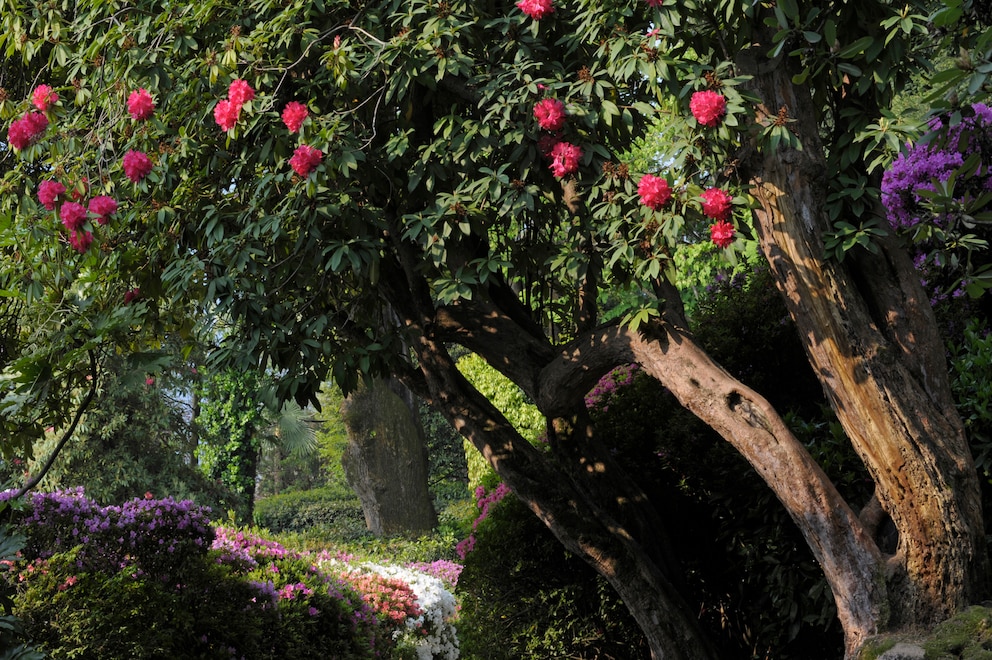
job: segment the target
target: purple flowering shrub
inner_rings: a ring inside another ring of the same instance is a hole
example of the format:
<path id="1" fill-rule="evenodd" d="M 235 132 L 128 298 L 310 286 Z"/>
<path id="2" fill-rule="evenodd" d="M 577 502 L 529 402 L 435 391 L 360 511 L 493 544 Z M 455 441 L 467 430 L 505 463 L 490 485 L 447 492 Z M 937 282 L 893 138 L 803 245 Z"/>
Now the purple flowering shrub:
<path id="1" fill-rule="evenodd" d="M 208 524 L 208 510 L 187 501 L 137 499 L 117 507 L 101 507 L 85 496 L 82 489 L 32 495 L 19 522 L 28 541 L 20 559 L 10 566 L 3 579 L 16 590 L 15 603 L 30 636 L 54 657 L 147 658 L 153 657 L 256 658 L 316 657 L 351 659 L 404 657 L 396 648 L 400 624 L 374 609 L 379 593 L 367 596 L 340 573 L 319 568 L 338 558 L 292 550 L 259 536 Z"/>
<path id="2" fill-rule="evenodd" d="M 883 176 L 881 192 L 889 224 L 897 232 L 910 238 L 917 247 L 916 264 L 923 274 L 934 305 L 950 296 L 960 296 L 966 292 L 976 297 L 992 285 L 992 272 L 984 255 L 990 235 L 987 226 L 992 220 L 992 118 L 992 109 L 982 103 L 960 110 L 960 117 L 936 117 L 930 121 L 928 136 L 898 156 Z"/>

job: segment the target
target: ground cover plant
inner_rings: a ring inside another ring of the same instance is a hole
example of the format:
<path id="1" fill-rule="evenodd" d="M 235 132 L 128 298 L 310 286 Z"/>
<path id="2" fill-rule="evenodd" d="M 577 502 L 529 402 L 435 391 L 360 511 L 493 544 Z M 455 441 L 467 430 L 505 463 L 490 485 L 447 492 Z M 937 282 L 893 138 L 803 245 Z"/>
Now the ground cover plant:
<path id="1" fill-rule="evenodd" d="M 27 636 L 52 658 L 87 657 L 118 658 L 189 657 L 277 658 L 296 657 L 457 659 L 458 642 L 453 625 L 456 609 L 452 593 L 458 569 L 441 561 L 403 568 L 363 562 L 346 555 L 295 550 L 256 534 L 211 524 L 206 510 L 190 502 L 167 499 L 135 499 L 118 506 L 100 506 L 77 490 L 33 494 L 18 521 L 27 539 L 18 559 L 7 564 L 3 580 L 15 589 L 14 604 Z"/>

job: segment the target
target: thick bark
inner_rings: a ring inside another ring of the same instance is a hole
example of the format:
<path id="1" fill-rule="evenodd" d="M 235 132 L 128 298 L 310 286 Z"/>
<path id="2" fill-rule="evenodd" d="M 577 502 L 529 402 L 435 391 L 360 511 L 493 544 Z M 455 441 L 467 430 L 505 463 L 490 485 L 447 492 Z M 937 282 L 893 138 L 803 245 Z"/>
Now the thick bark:
<path id="1" fill-rule="evenodd" d="M 753 157 L 747 166 L 753 193 L 761 206 L 754 211 L 761 245 L 802 336 L 811 362 L 846 432 L 877 485 L 876 496 L 898 531 L 898 547 L 888 562 L 888 598 L 873 624 L 878 630 L 932 623 L 967 605 L 984 592 L 987 569 L 978 482 L 961 422 L 952 406 L 940 344 L 921 289 L 906 258 L 885 241 L 881 245 L 881 254 L 838 262 L 826 259 L 822 236 L 825 225 L 826 166 L 816 131 L 817 124 L 808 94 L 792 85 L 789 73 L 782 65 L 763 69 L 747 54 L 741 57 L 742 72 L 754 75 L 753 87 L 763 102 L 758 120 L 774 118 L 781 107 L 787 110 L 804 150 L 785 149 Z M 853 643 L 872 628 L 871 624 L 855 631 L 845 623 L 849 652 Z"/>
<path id="2" fill-rule="evenodd" d="M 368 528 L 377 536 L 400 534 L 421 535 L 433 529 L 437 520 L 428 486 L 428 465 L 425 440 L 419 423 L 413 418 L 408 404 L 382 380 L 374 380 L 370 386 L 352 393 L 346 401 L 344 416 L 349 438 L 343 461 L 348 481 L 359 496 Z"/>
<path id="3" fill-rule="evenodd" d="M 832 590 L 850 649 L 874 631 L 874 625 L 885 612 L 883 565 L 879 551 L 859 519 L 767 401 L 719 367 L 686 335 L 671 324 L 655 327 L 651 337 L 617 327 L 602 329 L 580 338 L 566 346 L 559 359 L 544 370 L 540 397 L 541 407 L 553 412 L 574 391 L 583 391 L 592 374 L 600 373 L 618 360 L 637 363 L 666 386 L 682 404 L 724 437 L 746 458 L 769 485 L 795 521 L 823 569 Z"/>

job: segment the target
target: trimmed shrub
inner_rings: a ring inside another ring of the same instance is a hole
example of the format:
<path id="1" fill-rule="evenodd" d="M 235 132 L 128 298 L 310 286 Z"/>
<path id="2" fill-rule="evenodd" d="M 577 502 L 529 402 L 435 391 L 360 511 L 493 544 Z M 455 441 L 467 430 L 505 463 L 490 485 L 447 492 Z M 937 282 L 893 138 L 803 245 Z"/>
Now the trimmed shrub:
<path id="1" fill-rule="evenodd" d="M 287 532 L 304 532 L 320 527 L 331 536 L 344 540 L 360 538 L 368 534 L 361 505 L 354 493 L 339 487 L 326 487 L 318 489 L 292 492 L 273 496 L 257 501 L 255 505 L 254 518 L 256 525 L 276 533 Z"/>

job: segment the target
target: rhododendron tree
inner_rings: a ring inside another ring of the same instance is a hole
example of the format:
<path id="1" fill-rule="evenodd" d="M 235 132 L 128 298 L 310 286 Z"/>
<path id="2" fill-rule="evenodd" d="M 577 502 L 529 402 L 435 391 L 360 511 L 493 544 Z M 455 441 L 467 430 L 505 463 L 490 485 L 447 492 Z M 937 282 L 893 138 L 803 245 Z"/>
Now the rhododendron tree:
<path id="1" fill-rule="evenodd" d="M 0 118 L 8 128 L 0 182 L 0 300 L 27 306 L 44 318 L 28 343 L 13 341 L 0 386 L 5 451 L 27 450 L 48 424 L 70 433 L 78 410 L 99 382 L 100 352 L 133 346 L 136 333 L 194 334 L 199 309 L 212 309 L 231 329 L 211 352 L 213 366 L 278 372 L 273 398 L 309 401 L 328 377 L 350 390 L 364 376 L 394 376 L 444 413 L 566 547 L 600 571 L 630 607 L 656 658 L 716 657 L 676 562 L 664 552 L 664 503 L 652 503 L 600 442 L 583 400 L 604 373 L 634 362 L 747 458 L 800 528 L 830 585 L 850 656 L 874 632 L 928 625 L 984 597 L 988 571 L 977 475 L 948 388 L 943 349 L 918 276 L 901 244 L 879 229 L 881 171 L 916 129 L 890 112 L 894 94 L 929 65 L 920 49 L 940 45 L 967 54 L 933 79 L 935 109 L 953 113 L 988 90 L 990 36 L 969 3 L 824 3 L 664 2 L 570 3 L 366 2 L 361 10 L 321 3 L 183 4 L 146 0 L 120 5 L 81 0 L 71 16 L 11 0 L 0 17 L 4 69 L 18 72 L 0 104 Z M 728 246 L 758 242 L 840 423 L 876 487 L 872 502 L 847 502 L 767 399 L 720 368 L 693 340 L 681 304 L 673 256 L 692 242 Z M 547 443 L 532 444 L 458 371 L 450 349 L 456 344 L 482 357 L 523 390 L 547 419 Z M 113 223 L 68 232 L 37 197 L 40 180 L 76 182 L 90 181 L 85 197 L 108 195 L 119 203 Z M 663 117 L 665 156 L 647 168 L 672 188 L 666 204 L 660 182 L 645 190 L 623 155 Z M 296 99 L 319 99 L 307 118 L 304 143 L 279 115 Z M 36 72 L 69 97 L 40 113 L 30 102 Z M 135 88 L 156 98 L 155 121 L 133 122 L 124 99 Z M 633 302 L 604 319 L 598 304 L 618 289 Z M 552 97 L 569 109 L 562 126 L 556 111 L 535 117 L 535 106 Z M 896 548 L 881 542 L 889 524 L 897 531 Z M 754 231 L 733 222 L 750 210 Z"/>

